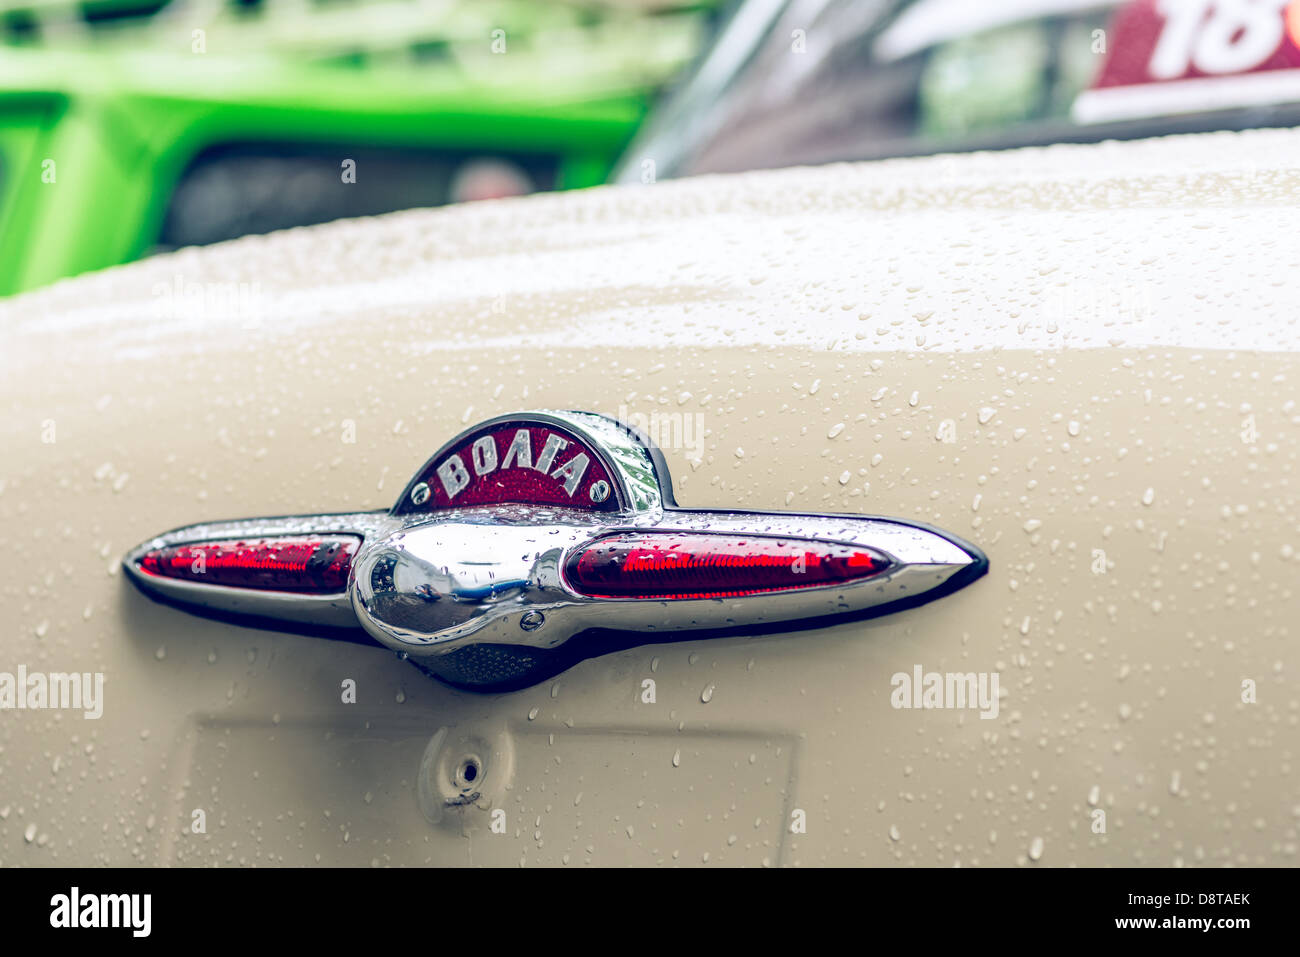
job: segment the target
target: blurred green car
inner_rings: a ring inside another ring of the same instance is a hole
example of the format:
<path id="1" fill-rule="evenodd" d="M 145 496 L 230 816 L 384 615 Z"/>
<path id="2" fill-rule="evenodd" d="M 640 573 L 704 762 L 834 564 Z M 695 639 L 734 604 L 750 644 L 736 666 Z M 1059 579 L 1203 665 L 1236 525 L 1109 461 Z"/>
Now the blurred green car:
<path id="1" fill-rule="evenodd" d="M 582 187 L 603 183 L 659 88 L 700 47 L 709 15 L 708 4 L 648 13 L 514 2 L 229 4 L 218 9 L 156 4 L 143 10 L 126 5 L 66 6 L 78 21 L 75 30 L 49 12 L 60 4 L 29 0 L 44 26 L 39 30 L 10 2 L 0 49 L 0 296 L 163 250 L 351 216 L 548 189 Z"/>

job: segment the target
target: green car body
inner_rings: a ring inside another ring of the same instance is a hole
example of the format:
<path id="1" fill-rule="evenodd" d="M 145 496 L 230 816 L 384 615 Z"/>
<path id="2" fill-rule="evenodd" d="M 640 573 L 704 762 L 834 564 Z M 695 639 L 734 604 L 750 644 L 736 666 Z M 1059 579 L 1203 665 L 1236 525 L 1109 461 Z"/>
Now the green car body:
<path id="1" fill-rule="evenodd" d="M 639 60 L 629 60 L 535 48 L 489 61 L 490 31 L 482 31 L 482 54 L 469 71 L 463 63 L 423 63 L 392 56 L 349 63 L 271 47 L 233 52 L 191 50 L 189 30 L 175 32 L 167 48 L 116 42 L 64 46 L 6 46 L 0 59 L 0 295 L 8 295 L 81 273 L 133 260 L 157 247 L 171 198 L 185 172 L 204 152 L 230 144 L 293 144 L 313 147 L 340 168 L 357 150 L 446 151 L 465 156 L 523 154 L 547 158 L 549 187 L 572 188 L 602 184 L 650 104 L 654 90 L 698 46 L 703 20 L 690 10 L 643 43 Z M 393 196 L 380 212 L 430 202 Z M 365 179 L 364 162 L 352 175 Z"/>

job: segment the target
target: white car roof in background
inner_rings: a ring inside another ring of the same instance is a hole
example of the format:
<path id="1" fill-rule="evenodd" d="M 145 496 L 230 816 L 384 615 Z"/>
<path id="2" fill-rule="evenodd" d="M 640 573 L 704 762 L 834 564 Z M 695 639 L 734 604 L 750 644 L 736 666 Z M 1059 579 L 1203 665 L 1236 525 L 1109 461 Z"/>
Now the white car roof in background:
<path id="1" fill-rule="evenodd" d="M 875 56 L 886 62 L 901 59 L 926 48 L 957 37 L 975 34 L 1003 25 L 1041 17 L 1068 15 L 1093 10 L 1111 9 L 1122 5 L 1123 0 L 997 0 L 991 3 L 984 0 L 920 0 L 904 12 L 878 39 L 874 48 Z"/>

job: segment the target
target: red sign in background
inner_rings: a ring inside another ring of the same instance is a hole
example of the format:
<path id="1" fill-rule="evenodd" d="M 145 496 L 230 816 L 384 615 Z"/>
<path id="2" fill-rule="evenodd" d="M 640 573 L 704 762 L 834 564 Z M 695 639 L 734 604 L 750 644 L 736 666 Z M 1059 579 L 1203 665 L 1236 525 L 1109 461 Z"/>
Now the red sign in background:
<path id="1" fill-rule="evenodd" d="M 1116 13 L 1107 32 L 1110 49 L 1102 70 L 1092 88 L 1096 89 L 1151 84 L 1201 78 L 1215 78 L 1300 68 L 1300 0 L 1133 0 Z"/>

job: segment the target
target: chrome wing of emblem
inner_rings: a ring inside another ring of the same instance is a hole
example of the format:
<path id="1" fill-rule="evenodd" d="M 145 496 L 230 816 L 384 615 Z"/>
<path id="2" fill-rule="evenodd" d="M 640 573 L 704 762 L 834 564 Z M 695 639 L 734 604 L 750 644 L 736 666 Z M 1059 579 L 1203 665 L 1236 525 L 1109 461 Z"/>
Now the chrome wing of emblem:
<path id="1" fill-rule="evenodd" d="M 504 690 L 541 681 L 583 658 L 636 644 L 709 635 L 717 631 L 819 627 L 842 619 L 894 612 L 947 594 L 983 575 L 988 561 L 978 548 L 930 527 L 894 519 L 780 512 L 690 510 L 677 507 L 663 455 L 645 437 L 615 420 L 591 413 L 550 411 L 499 416 L 473 427 L 448 443 L 421 468 L 391 510 L 234 521 L 188 526 L 144 542 L 123 559 L 128 575 L 149 594 L 201 609 L 318 626 L 356 627 L 441 680 L 478 690 Z"/>

